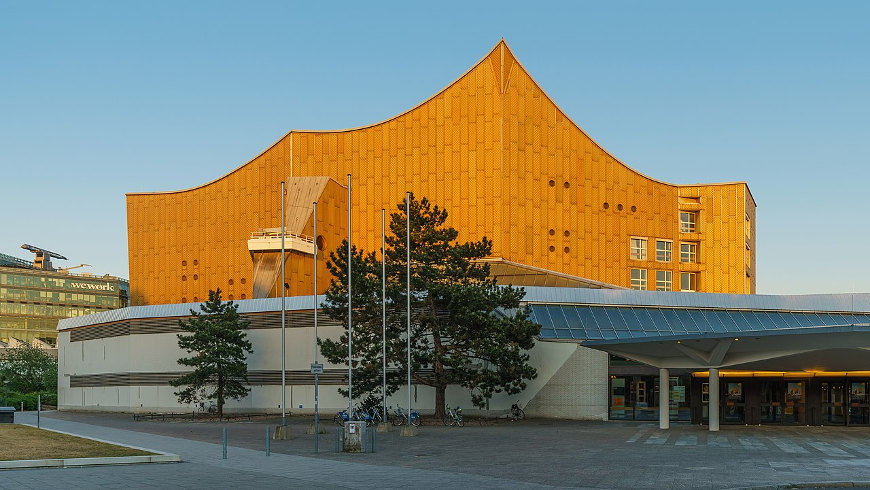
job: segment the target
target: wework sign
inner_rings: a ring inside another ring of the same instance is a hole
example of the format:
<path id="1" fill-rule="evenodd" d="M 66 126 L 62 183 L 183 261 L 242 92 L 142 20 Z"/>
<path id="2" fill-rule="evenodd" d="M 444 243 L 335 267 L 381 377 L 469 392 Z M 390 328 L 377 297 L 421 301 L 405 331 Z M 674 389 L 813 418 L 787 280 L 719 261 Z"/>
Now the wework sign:
<path id="1" fill-rule="evenodd" d="M 114 291 L 113 286 L 108 283 L 102 284 L 98 284 L 78 282 L 70 282 L 70 287 L 77 289 L 89 290 L 106 291 Z"/>

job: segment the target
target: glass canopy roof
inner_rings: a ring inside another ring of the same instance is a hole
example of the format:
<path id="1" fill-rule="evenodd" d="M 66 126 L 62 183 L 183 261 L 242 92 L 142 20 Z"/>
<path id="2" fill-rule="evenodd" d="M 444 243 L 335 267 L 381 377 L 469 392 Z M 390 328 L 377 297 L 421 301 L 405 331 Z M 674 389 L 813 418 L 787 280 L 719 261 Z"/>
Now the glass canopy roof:
<path id="1" fill-rule="evenodd" d="M 578 340 L 601 341 L 626 339 L 649 340 L 658 340 L 666 337 L 689 338 L 697 336 L 730 336 L 751 332 L 755 335 L 770 333 L 780 334 L 800 329 L 851 326 L 864 324 L 870 327 L 870 313 L 824 312 L 688 308 L 548 304 L 530 304 L 531 319 L 541 325 L 540 338 L 550 340 Z"/>

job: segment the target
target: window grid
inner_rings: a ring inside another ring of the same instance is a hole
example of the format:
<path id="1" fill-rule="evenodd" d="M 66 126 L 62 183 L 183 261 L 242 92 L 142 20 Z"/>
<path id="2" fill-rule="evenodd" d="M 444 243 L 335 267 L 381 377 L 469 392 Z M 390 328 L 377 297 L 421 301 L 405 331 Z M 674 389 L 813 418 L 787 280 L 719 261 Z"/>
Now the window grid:
<path id="1" fill-rule="evenodd" d="M 656 271 L 656 291 L 672 291 L 672 271 Z"/>
<path id="2" fill-rule="evenodd" d="M 647 238 L 631 237 L 630 240 L 630 258 L 634 260 L 647 260 Z"/>
<path id="3" fill-rule="evenodd" d="M 679 215 L 680 217 L 680 233 L 695 233 L 697 230 L 697 212 L 691 212 L 681 211 Z"/>
<path id="4" fill-rule="evenodd" d="M 640 290 L 647 290 L 647 269 L 631 269 L 631 289 Z"/>
<path id="5" fill-rule="evenodd" d="M 692 292 L 697 291 L 697 274 L 689 272 L 683 272 L 680 274 L 681 278 L 681 291 Z"/>
<path id="6" fill-rule="evenodd" d="M 672 258 L 672 241 L 666 240 L 656 240 L 656 261 L 661 262 L 671 262 Z"/>
<path id="7" fill-rule="evenodd" d="M 697 263 L 697 251 L 698 247 L 697 243 L 687 242 L 682 242 L 681 245 L 680 255 L 680 259 L 682 263 Z"/>

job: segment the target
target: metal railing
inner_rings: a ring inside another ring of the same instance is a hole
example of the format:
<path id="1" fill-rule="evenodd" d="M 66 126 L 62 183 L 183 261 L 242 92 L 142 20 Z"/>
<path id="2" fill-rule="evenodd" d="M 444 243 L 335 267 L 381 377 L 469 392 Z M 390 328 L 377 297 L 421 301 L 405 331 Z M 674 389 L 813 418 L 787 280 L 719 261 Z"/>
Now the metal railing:
<path id="1" fill-rule="evenodd" d="M 259 230 L 251 233 L 251 239 L 265 238 L 268 239 L 281 239 L 281 232 L 279 231 Z M 288 232 L 284 232 L 285 239 L 289 238 L 302 241 L 308 243 L 314 243 L 313 237 Z"/>

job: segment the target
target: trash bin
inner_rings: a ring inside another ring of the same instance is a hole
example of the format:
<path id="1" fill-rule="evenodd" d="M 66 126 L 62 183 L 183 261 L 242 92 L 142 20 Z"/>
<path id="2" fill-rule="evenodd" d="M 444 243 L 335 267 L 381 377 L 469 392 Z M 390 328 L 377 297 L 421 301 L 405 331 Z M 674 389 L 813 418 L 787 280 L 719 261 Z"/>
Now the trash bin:
<path id="1" fill-rule="evenodd" d="M 14 423 L 14 417 L 15 407 L 0 407 L 0 423 Z"/>

